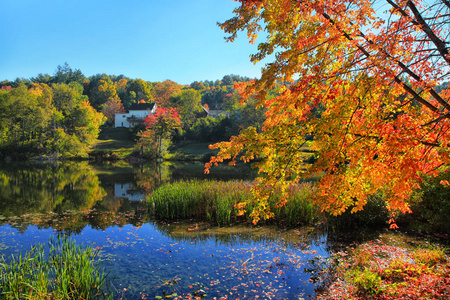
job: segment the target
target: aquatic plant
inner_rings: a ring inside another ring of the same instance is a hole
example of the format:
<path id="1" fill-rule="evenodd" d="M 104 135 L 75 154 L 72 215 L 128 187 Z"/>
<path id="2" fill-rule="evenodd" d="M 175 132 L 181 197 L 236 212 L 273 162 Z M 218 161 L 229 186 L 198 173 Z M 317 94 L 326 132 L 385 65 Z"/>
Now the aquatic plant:
<path id="1" fill-rule="evenodd" d="M 244 181 L 207 181 L 191 180 L 171 183 L 163 186 L 152 192 L 146 199 L 149 204 L 149 208 L 154 218 L 162 220 L 191 219 L 206 219 L 220 226 L 241 222 L 251 221 L 250 214 L 252 210 L 252 206 L 251 202 L 247 206 L 244 215 L 240 216 L 236 207 L 237 204 L 251 199 L 252 195 L 251 189 L 254 185 L 254 182 Z M 314 188 L 312 183 L 305 183 L 289 188 L 287 204 L 283 207 L 277 209 L 277 204 L 281 193 L 275 193 L 269 200 L 269 204 L 275 213 L 274 221 L 281 222 L 289 226 L 303 224 L 312 224 L 320 215 L 319 209 L 312 203 L 311 199 L 314 192 Z"/>
<path id="2" fill-rule="evenodd" d="M 45 255 L 45 248 L 43 244 L 33 246 L 29 252 L 16 256 L 12 255 L 9 264 L 3 254 L 0 261 L 0 299 L 111 299 L 112 295 L 109 290 L 108 274 L 101 268 L 101 261 L 96 258 L 100 250 L 78 244 L 64 236 L 49 239 L 48 255 Z"/>

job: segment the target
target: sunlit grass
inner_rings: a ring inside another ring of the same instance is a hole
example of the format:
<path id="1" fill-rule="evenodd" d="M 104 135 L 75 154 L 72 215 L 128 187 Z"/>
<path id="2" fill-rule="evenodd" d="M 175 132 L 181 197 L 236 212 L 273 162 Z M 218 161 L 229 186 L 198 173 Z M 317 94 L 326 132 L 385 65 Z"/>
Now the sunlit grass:
<path id="1" fill-rule="evenodd" d="M 106 153 L 110 153 L 114 154 L 117 159 L 122 159 L 132 154 L 135 149 L 136 144 L 130 131 L 128 128 L 114 128 L 104 127 L 101 131 L 97 140 L 95 141 L 94 146 L 95 151 L 102 151 Z"/>
<path id="2" fill-rule="evenodd" d="M 43 244 L 35 246 L 25 254 L 14 255 L 8 260 L 2 256 L 0 260 L 0 299 L 99 299 L 112 298 L 112 294 L 108 290 L 107 274 L 101 268 L 101 264 L 97 257 L 99 251 L 89 247 L 84 247 L 64 237 L 49 240 L 49 251 L 47 256 L 45 252 L 45 248 Z"/>
<path id="3" fill-rule="evenodd" d="M 147 199 L 152 215 L 157 219 L 166 220 L 189 219 L 205 219 L 220 226 L 234 224 L 240 222 L 251 222 L 250 215 L 252 210 L 252 206 L 251 202 L 247 207 L 246 212 L 243 216 L 238 216 L 238 212 L 235 205 L 241 202 L 247 201 L 252 199 L 251 189 L 254 183 L 247 181 L 203 181 L 193 180 L 191 181 L 182 181 L 169 184 L 161 187 L 154 191 Z M 274 221 L 281 222 L 288 226 L 303 224 L 312 224 L 320 215 L 319 209 L 312 203 L 311 198 L 314 191 L 313 185 L 309 183 L 304 183 L 291 188 L 289 191 L 289 199 L 286 205 L 280 208 L 275 207 L 281 194 L 276 194 L 269 199 L 270 206 L 275 215 Z"/>

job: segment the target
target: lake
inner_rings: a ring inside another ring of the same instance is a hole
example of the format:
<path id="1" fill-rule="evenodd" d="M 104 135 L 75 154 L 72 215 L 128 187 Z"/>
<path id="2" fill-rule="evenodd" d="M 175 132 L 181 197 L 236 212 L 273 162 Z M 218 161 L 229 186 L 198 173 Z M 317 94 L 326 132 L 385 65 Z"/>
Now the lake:
<path id="1" fill-rule="evenodd" d="M 205 299 L 313 299 L 316 291 L 322 287 L 331 246 L 325 233 L 309 228 L 282 229 L 271 226 L 254 227 L 242 225 L 231 227 L 215 227 L 203 222 L 185 222 L 165 223 L 150 219 L 144 199 L 152 190 L 165 183 L 182 179 L 209 178 L 224 180 L 254 178 L 254 172 L 248 168 L 218 168 L 209 177 L 205 177 L 202 164 L 149 164 L 134 166 L 123 163 L 92 166 L 86 162 L 73 162 L 52 166 L 32 166 L 7 165 L 0 168 L 0 253 L 6 257 L 27 251 L 36 243 L 46 243 L 51 236 L 62 234 L 68 235 L 77 242 L 100 248 L 103 265 L 114 279 L 112 287 L 116 299 L 153 299 L 157 296 L 176 294 L 184 299 L 205 293 Z"/>

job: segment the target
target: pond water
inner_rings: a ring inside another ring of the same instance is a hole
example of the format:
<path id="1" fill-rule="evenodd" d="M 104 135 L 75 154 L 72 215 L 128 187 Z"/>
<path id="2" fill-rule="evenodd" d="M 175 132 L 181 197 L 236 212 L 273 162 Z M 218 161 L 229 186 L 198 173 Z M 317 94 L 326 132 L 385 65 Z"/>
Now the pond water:
<path id="1" fill-rule="evenodd" d="M 238 226 L 232 227 L 212 227 L 205 223 L 171 223 L 157 222 L 149 218 L 145 204 L 141 199 L 159 185 L 175 180 L 202 177 L 202 165 L 148 165 L 133 167 L 129 165 L 113 165 L 93 166 L 83 162 L 54 166 L 32 167 L 4 166 L 0 171 L 0 253 L 6 257 L 27 251 L 36 243 L 46 243 L 52 235 L 65 234 L 80 243 L 100 248 L 104 266 L 111 274 L 115 299 L 149 299 L 175 293 L 184 298 L 205 293 L 205 299 L 313 299 L 316 292 L 322 285 L 322 272 L 330 253 L 326 234 L 307 228 L 284 230 L 269 226 L 261 227 Z M 214 177 L 224 179 L 240 179 L 251 178 L 254 174 L 245 168 L 240 170 L 223 168 Z"/>

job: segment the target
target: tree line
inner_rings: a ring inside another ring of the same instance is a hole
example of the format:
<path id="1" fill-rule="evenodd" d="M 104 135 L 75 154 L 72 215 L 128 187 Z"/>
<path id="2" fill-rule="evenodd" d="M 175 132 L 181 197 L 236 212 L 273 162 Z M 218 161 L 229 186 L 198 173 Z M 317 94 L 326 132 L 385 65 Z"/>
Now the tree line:
<path id="1" fill-rule="evenodd" d="M 225 75 L 222 80 L 210 81 L 195 81 L 188 85 L 181 85 L 173 81 L 151 82 L 140 79 L 134 79 L 121 75 L 99 74 L 87 77 L 78 69 L 73 69 L 66 63 L 57 67 L 54 75 L 42 74 L 28 79 L 18 78 L 13 81 L 3 80 L 0 84 L 0 146 L 3 158 L 21 159 L 33 155 L 44 155 L 53 154 L 64 157 L 86 157 L 89 150 L 98 136 L 101 126 L 113 126 L 115 113 L 123 112 L 135 103 L 156 103 L 160 109 L 175 109 L 181 121 L 174 135 L 175 140 L 220 141 L 238 133 L 240 128 L 252 125 L 261 128 L 264 117 L 264 110 L 255 108 L 254 103 L 240 104 L 241 99 L 234 84 L 249 82 L 249 78 L 236 75 Z M 205 117 L 205 109 L 228 111 L 227 115 L 214 119 Z M 139 138 L 139 131 L 145 131 L 147 127 L 144 123 L 134 131 Z"/>

